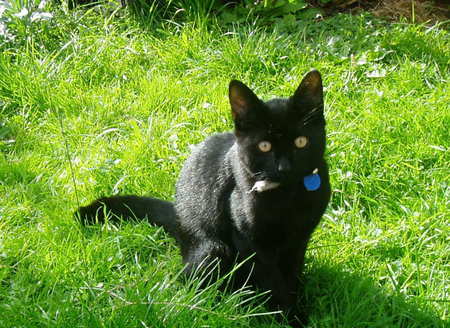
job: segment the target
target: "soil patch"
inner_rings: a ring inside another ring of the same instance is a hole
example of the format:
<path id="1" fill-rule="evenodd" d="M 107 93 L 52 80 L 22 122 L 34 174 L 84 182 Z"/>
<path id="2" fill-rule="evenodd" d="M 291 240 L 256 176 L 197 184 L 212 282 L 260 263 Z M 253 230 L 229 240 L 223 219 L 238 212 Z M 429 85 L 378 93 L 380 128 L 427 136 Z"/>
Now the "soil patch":
<path id="1" fill-rule="evenodd" d="M 314 6 L 320 6 L 325 10 L 327 15 L 331 15 L 338 12 L 357 13 L 364 11 L 368 11 L 379 17 L 392 21 L 406 21 L 412 23 L 428 23 L 433 24 L 446 21 L 450 19 L 450 5 L 448 0 L 350 0 L 332 1 L 324 5 L 320 5 L 320 1 L 313 0 L 309 2 Z"/>

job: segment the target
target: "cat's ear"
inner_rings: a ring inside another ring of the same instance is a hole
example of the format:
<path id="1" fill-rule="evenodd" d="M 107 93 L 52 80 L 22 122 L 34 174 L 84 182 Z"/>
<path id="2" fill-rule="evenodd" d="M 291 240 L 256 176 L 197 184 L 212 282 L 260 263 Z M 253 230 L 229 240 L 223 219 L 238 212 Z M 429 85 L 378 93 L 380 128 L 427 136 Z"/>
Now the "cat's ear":
<path id="1" fill-rule="evenodd" d="M 243 83 L 236 80 L 232 80 L 229 85 L 229 99 L 232 111 L 232 116 L 235 121 L 244 119 L 248 118 L 254 108 L 257 107 L 260 102 L 259 98 Z"/>
<path id="2" fill-rule="evenodd" d="M 316 70 L 312 70 L 305 75 L 296 91 L 291 99 L 292 99 L 295 107 L 301 110 L 310 110 L 318 108 L 323 110 L 323 90 L 322 79 L 320 73 Z"/>

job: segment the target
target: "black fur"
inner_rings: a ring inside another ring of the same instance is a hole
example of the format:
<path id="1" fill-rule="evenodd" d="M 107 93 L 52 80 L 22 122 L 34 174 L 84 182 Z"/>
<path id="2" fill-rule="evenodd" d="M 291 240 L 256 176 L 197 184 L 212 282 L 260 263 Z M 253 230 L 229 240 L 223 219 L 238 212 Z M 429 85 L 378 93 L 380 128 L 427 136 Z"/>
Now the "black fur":
<path id="1" fill-rule="evenodd" d="M 184 165 L 177 183 L 174 204 L 153 198 L 132 196 L 119 196 L 99 199 L 86 207 L 81 207 L 77 213 L 84 223 L 90 223 L 96 219 L 101 222 L 103 218 L 102 204 L 114 215 L 135 218 L 149 218 L 150 222 L 162 226 L 178 240 L 187 274 L 195 273 L 198 268 L 218 260 L 221 274 L 230 270 L 236 261 L 241 261 L 253 255 L 252 260 L 241 267 L 235 274 L 235 283 L 239 285 L 250 276 L 250 283 L 264 290 L 271 290 L 270 307 L 285 311 L 293 324 L 300 325 L 304 320 L 296 309 L 299 289 L 299 274 L 301 270 L 308 241 L 325 210 L 330 198 L 330 188 L 327 165 L 324 159 L 325 143 L 325 122 L 323 114 L 323 94 L 320 73 L 311 70 L 304 78 L 293 96 L 287 99 L 274 99 L 264 103 L 243 83 L 236 81 L 230 82 L 229 95 L 235 127 L 234 133 L 217 134 L 210 137 L 196 147 Z M 317 168 L 322 182 L 317 191 L 307 191 L 303 183 L 303 178 Z M 259 193 L 250 191 L 255 181 L 268 180 L 281 183 L 279 187 Z M 303 148 L 296 148 L 294 141 L 298 136 L 306 136 L 309 143 Z M 257 146 L 262 140 L 271 142 L 272 150 L 263 153 Z"/>

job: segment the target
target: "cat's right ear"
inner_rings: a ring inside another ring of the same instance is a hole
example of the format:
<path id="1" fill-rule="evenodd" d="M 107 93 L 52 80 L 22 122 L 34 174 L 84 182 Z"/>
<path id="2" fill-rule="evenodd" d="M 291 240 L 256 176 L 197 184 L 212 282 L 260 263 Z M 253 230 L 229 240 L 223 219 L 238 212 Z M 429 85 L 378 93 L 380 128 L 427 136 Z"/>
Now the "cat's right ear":
<path id="1" fill-rule="evenodd" d="M 305 75 L 301 82 L 299 86 L 292 97 L 295 107 L 302 111 L 309 111 L 318 108 L 323 110 L 323 88 L 321 74 L 316 70 L 312 70 Z"/>
<path id="2" fill-rule="evenodd" d="M 232 111 L 232 115 L 235 122 L 241 120 L 248 120 L 252 110 L 260 104 L 260 100 L 245 84 L 241 82 L 236 80 L 232 80 L 229 85 L 229 99 Z"/>

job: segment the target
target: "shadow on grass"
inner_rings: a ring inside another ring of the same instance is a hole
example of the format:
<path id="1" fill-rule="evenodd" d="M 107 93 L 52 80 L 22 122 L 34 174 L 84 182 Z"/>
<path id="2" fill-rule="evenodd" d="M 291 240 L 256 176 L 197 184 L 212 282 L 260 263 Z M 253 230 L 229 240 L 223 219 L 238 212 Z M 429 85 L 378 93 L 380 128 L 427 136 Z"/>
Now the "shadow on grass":
<path id="1" fill-rule="evenodd" d="M 390 294 L 377 285 L 372 279 L 354 273 L 344 272 L 335 267 L 325 264 L 314 266 L 306 273 L 305 302 L 307 309 L 310 314 L 308 327 L 422 327 L 444 327 L 445 323 L 427 306 L 417 304 L 412 300 L 407 300 L 405 296 L 400 294 Z"/>
<path id="2" fill-rule="evenodd" d="M 305 312 L 309 314 L 308 327 L 347 327 L 351 328 L 364 327 L 378 327 L 382 328 L 397 327 L 419 328 L 436 327 L 446 327 L 446 323 L 437 316 L 431 305 L 411 299 L 399 293 L 391 292 L 378 285 L 372 278 L 354 273 L 342 271 L 337 265 L 325 263 L 312 263 L 305 272 L 305 294 L 302 302 L 305 306 Z M 134 240 L 137 235 L 131 235 L 122 239 L 124 257 L 123 262 L 128 261 L 133 265 L 132 255 L 138 253 L 140 258 L 150 258 L 154 257 L 170 244 L 175 247 L 173 241 L 169 238 L 162 239 L 161 243 L 156 242 L 161 239 L 154 236 L 149 240 Z M 250 320 L 253 326 L 264 327 L 280 326 L 274 320 L 274 316 L 261 317 L 257 317 Z M 87 238 L 99 233 L 99 227 L 89 227 L 82 230 Z M 156 230 L 160 237 L 164 236 L 163 230 Z M 254 305 L 264 300 L 262 296 Z M 174 274 L 174 272 L 167 272 L 167 274 Z M 144 243 L 147 247 L 141 247 Z"/>

